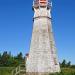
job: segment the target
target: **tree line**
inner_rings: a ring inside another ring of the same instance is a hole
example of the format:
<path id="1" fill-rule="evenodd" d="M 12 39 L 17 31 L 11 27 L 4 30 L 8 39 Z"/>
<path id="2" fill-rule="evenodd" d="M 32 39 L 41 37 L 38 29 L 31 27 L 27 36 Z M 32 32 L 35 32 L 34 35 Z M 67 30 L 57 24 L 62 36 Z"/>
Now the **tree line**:
<path id="1" fill-rule="evenodd" d="M 20 64 L 26 63 L 25 62 L 25 57 L 23 57 L 23 54 L 21 52 L 15 56 L 12 56 L 10 51 L 9 53 L 6 51 L 4 51 L 2 55 L 0 52 L 0 67 L 12 67 L 13 66 L 14 67 L 19 65 Z"/>
<path id="2" fill-rule="evenodd" d="M 60 63 L 60 67 L 63 68 L 75 68 L 75 65 L 71 64 L 71 61 L 67 62 L 65 59 Z"/>
<path id="3" fill-rule="evenodd" d="M 21 64 L 25 64 L 25 58 L 21 52 L 15 56 L 12 56 L 10 51 L 9 53 L 6 51 L 4 51 L 2 55 L 0 52 L 0 67 L 13 67 L 17 66 Z M 62 68 L 66 67 L 75 68 L 75 65 L 71 65 L 71 64 L 70 60 L 68 63 L 66 60 L 63 60 L 60 64 L 61 69 Z"/>

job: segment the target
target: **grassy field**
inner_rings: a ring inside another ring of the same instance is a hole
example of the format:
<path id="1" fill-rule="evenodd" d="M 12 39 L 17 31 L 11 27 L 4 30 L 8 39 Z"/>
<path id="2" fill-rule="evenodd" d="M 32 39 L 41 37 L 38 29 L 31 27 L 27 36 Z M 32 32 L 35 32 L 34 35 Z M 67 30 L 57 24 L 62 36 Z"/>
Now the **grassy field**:
<path id="1" fill-rule="evenodd" d="M 51 75 L 75 75 L 75 69 L 73 68 L 62 68 L 60 73 L 52 74 L 48 74 Z"/>
<path id="2" fill-rule="evenodd" d="M 75 75 L 75 69 L 73 68 L 63 68 L 61 69 L 62 73 L 60 74 L 65 75 Z"/>
<path id="3" fill-rule="evenodd" d="M 61 70 L 62 72 L 58 74 L 49 74 L 52 75 L 75 75 L 75 69 L 69 68 L 62 68 Z M 0 69 L 0 75 L 11 75 L 11 73 L 13 69 L 13 67 L 3 67 L 1 68 Z"/>
<path id="4" fill-rule="evenodd" d="M 0 67 L 0 75 L 11 75 L 11 74 L 13 67 Z"/>

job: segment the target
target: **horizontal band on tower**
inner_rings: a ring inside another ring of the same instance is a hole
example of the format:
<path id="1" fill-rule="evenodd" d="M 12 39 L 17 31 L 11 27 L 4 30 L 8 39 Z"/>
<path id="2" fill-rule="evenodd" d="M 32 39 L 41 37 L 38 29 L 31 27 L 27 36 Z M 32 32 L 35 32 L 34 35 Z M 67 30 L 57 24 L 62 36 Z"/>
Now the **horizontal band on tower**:
<path id="1" fill-rule="evenodd" d="M 37 17 L 32 18 L 34 19 L 41 18 L 45 18 L 52 19 L 50 17 L 46 16 L 39 16 Z"/>

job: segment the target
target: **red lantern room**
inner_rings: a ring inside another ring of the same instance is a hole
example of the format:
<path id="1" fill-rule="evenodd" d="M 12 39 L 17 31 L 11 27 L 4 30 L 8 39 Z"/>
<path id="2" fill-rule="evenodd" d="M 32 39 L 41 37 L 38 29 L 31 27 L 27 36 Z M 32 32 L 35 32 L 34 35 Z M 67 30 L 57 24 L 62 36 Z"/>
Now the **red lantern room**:
<path id="1" fill-rule="evenodd" d="M 46 5 L 47 4 L 47 0 L 39 0 L 40 4 L 42 5 Z"/>

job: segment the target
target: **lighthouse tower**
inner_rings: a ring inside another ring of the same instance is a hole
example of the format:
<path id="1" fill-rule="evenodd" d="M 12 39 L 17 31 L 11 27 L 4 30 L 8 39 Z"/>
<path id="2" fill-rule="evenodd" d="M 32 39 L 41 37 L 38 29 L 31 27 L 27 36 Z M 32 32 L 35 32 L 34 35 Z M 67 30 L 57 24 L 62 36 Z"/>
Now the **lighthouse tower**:
<path id="1" fill-rule="evenodd" d="M 51 73 L 60 72 L 60 68 L 59 63 L 57 59 L 57 54 L 56 50 L 55 43 L 53 35 L 52 27 L 51 18 L 51 12 L 50 14 L 52 5 L 51 1 L 47 0 L 34 0 L 33 3 L 34 16 L 33 19 L 33 29 L 31 42 L 30 46 L 30 50 L 29 54 L 27 58 L 26 65 L 26 71 L 27 75 L 45 75 Z"/>

